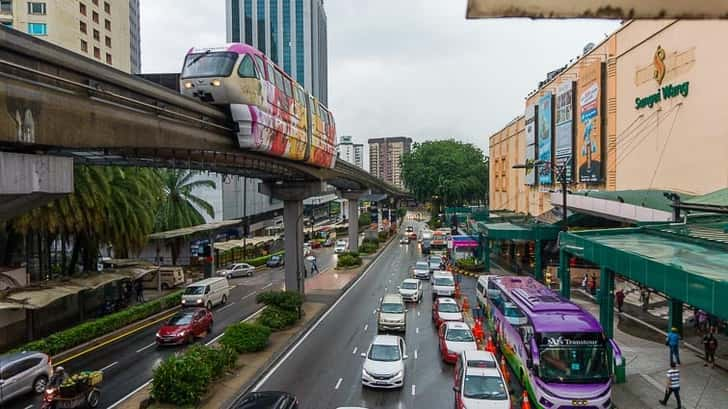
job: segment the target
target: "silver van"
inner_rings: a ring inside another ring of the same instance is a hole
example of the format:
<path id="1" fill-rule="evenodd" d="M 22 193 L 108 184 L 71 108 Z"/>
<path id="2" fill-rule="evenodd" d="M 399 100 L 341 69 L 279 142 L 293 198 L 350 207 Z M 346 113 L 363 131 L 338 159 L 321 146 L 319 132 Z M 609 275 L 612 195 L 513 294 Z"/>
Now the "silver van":
<path id="1" fill-rule="evenodd" d="M 5 403 L 16 397 L 32 392 L 39 394 L 44 391 L 52 374 L 52 366 L 49 356 L 40 352 L 26 352 L 24 351 L 0 356 L 0 404 Z"/>
<path id="2" fill-rule="evenodd" d="M 182 306 L 189 307 L 205 307 L 209 309 L 219 304 L 226 304 L 229 298 L 229 284 L 227 278 L 223 277 L 208 278 L 191 284 L 186 286 L 181 300 Z"/>

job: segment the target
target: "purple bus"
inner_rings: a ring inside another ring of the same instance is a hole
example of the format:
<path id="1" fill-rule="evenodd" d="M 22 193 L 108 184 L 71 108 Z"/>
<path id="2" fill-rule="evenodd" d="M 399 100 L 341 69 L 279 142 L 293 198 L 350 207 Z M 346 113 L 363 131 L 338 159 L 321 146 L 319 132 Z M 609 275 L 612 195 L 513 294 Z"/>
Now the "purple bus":
<path id="1" fill-rule="evenodd" d="M 495 334 L 495 338 L 514 372 L 530 395 L 531 404 L 543 409 L 606 409 L 612 407 L 611 396 L 613 364 L 622 364 L 621 352 L 614 341 L 606 337 L 599 323 L 591 314 L 552 291 L 531 277 L 502 276 L 488 280 L 486 312 L 488 324 Z"/>

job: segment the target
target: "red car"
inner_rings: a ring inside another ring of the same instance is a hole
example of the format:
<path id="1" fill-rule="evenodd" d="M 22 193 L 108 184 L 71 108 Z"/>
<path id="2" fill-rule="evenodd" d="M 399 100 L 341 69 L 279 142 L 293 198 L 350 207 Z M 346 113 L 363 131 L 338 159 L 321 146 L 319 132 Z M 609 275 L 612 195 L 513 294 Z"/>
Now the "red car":
<path id="1" fill-rule="evenodd" d="M 415 232 L 410 232 L 409 235 L 410 240 L 417 240 L 417 233 Z"/>
<path id="2" fill-rule="evenodd" d="M 448 363 L 455 363 L 459 355 L 464 351 L 477 351 L 477 346 L 476 341 L 468 324 L 461 322 L 452 321 L 443 323 L 439 328 L 438 334 L 439 342 L 439 347 L 442 359 Z"/>
<path id="3" fill-rule="evenodd" d="M 178 345 L 188 343 L 193 343 L 197 337 L 201 337 L 210 332 L 213 324 L 213 317 L 211 312 L 205 308 L 191 308 L 179 312 L 169 319 L 159 330 L 156 335 L 156 339 L 157 345 Z"/>

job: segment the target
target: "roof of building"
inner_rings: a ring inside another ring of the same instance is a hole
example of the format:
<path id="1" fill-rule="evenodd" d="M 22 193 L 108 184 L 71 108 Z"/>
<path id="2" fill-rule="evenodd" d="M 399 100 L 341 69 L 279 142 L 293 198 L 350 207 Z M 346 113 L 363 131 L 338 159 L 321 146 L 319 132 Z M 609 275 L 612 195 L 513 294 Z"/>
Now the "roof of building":
<path id="1" fill-rule="evenodd" d="M 665 193 L 672 193 L 674 192 L 663 190 L 646 189 L 644 190 L 601 191 L 588 191 L 574 192 L 573 194 L 630 204 L 642 207 L 669 212 L 672 212 L 672 201 L 665 196 Z M 691 195 L 683 194 L 679 194 L 683 199 L 692 197 Z"/>
<path id="2" fill-rule="evenodd" d="M 149 240 L 163 240 L 180 237 L 184 237 L 206 232 L 212 232 L 222 228 L 234 226 L 242 223 L 242 221 L 237 219 L 233 220 L 229 220 L 217 221 L 205 224 L 198 225 L 162 232 L 154 233 L 149 236 Z"/>
<path id="3" fill-rule="evenodd" d="M 722 207 L 728 207 L 728 188 L 725 188 L 700 196 L 693 197 L 686 200 L 682 200 L 682 203 L 693 205 L 700 205 Z"/>

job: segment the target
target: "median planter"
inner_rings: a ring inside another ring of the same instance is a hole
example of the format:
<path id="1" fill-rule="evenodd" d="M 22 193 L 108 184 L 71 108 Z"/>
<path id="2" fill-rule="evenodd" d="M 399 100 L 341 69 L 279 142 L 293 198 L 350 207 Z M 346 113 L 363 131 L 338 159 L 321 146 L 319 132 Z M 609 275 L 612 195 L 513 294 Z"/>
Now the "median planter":
<path id="1" fill-rule="evenodd" d="M 362 264 L 362 260 L 359 254 L 360 253 L 352 252 L 341 253 L 338 257 L 337 269 L 344 269 L 348 268 L 357 267 Z"/>
<path id="2" fill-rule="evenodd" d="M 239 323 L 228 326 L 220 340 L 220 344 L 233 350 L 238 353 L 242 353 L 257 352 L 262 350 L 267 346 L 268 340 L 271 334 L 271 329 L 266 326 L 258 324 L 243 323 Z"/>
<path id="3" fill-rule="evenodd" d="M 470 272 L 484 272 L 484 264 L 478 260 L 474 258 L 463 258 L 465 259 L 460 259 L 456 261 L 456 266 L 461 269 Z"/>

